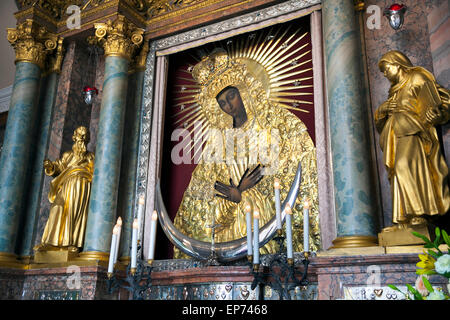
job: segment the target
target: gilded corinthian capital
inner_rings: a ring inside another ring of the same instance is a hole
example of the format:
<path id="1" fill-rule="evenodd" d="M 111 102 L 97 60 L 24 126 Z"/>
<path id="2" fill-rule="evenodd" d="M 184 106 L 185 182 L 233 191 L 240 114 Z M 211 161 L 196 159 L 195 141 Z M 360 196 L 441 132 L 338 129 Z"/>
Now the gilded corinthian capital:
<path id="1" fill-rule="evenodd" d="M 42 69 L 44 68 L 46 56 L 57 47 L 58 40 L 58 36 L 50 32 L 48 32 L 46 28 L 40 26 L 31 19 L 27 19 L 24 23 L 18 24 L 16 28 L 7 28 L 7 38 L 15 50 L 16 57 L 15 62 L 29 62 L 37 65 Z"/>
<path id="2" fill-rule="evenodd" d="M 57 48 L 55 51 L 55 54 L 50 57 L 49 61 L 48 72 L 51 73 L 60 73 L 64 56 L 63 38 L 59 37 L 58 41 Z"/>
<path id="3" fill-rule="evenodd" d="M 138 28 L 131 22 L 127 20 L 124 16 L 120 15 L 113 21 L 110 20 L 106 23 L 95 23 L 94 26 L 96 30 L 95 33 L 97 40 L 103 47 L 105 51 L 105 56 L 119 56 L 130 60 L 138 47 L 142 44 L 144 29 Z"/>

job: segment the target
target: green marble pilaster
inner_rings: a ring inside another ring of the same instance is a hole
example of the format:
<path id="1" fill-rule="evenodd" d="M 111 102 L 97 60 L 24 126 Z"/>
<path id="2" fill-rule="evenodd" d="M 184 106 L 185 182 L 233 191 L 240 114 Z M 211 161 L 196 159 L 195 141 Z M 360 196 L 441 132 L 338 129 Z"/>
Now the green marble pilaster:
<path id="1" fill-rule="evenodd" d="M 95 162 L 88 216 L 83 252 L 86 259 L 90 257 L 107 257 L 110 247 L 112 229 L 115 224 L 121 163 L 122 145 L 128 81 L 128 59 L 116 56 L 107 56 L 105 60 L 105 70 L 99 126 L 97 137 L 97 144 L 95 154 Z"/>
<path id="2" fill-rule="evenodd" d="M 337 224 L 337 239 L 352 237 L 370 238 L 365 245 L 376 244 L 376 237 L 378 229 L 378 218 L 379 208 L 376 184 L 373 174 L 374 159 L 372 159 L 370 135 L 368 121 L 369 108 L 364 93 L 360 42 L 358 26 L 356 20 L 354 4 L 353 0 L 324 0 L 322 4 L 324 45 L 326 69 L 331 145 L 334 179 L 336 216 Z"/>
<path id="3" fill-rule="evenodd" d="M 41 81 L 42 85 L 38 109 L 39 113 L 36 120 L 37 121 L 36 138 L 35 155 L 31 164 L 31 180 L 29 186 L 28 205 L 25 211 L 23 230 L 21 237 L 19 255 L 24 258 L 33 254 L 33 243 L 36 235 L 37 221 L 37 217 L 39 209 L 44 179 L 43 162 L 46 156 L 50 134 L 52 113 L 56 96 L 58 80 L 58 74 L 54 72 L 44 77 Z"/>
<path id="4" fill-rule="evenodd" d="M 17 62 L 13 90 L 5 133 L 3 148 L 0 157 L 0 253 L 7 254 L 15 254 L 15 250 L 18 231 L 19 222 L 21 218 L 25 198 L 26 178 L 31 147 L 33 140 L 33 125 L 36 120 L 37 108 L 37 98 L 39 94 L 40 68 L 35 64 L 27 62 Z"/>
<path id="5" fill-rule="evenodd" d="M 140 128 L 140 120 L 143 91 L 144 71 L 142 70 L 134 73 L 130 75 L 129 84 L 129 100 L 127 101 L 126 120 L 123 147 L 122 163 L 119 194 L 121 196 L 119 200 L 120 215 L 122 218 L 122 227 L 120 244 L 119 257 L 130 257 L 131 237 L 132 225 L 134 217 L 136 198 L 136 175 L 138 156 L 138 152 Z"/>

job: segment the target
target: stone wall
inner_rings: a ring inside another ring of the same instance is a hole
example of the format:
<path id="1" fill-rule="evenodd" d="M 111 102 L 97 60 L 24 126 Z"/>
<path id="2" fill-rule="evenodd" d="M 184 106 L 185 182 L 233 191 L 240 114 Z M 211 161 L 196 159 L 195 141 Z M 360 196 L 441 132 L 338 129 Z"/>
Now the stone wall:
<path id="1" fill-rule="evenodd" d="M 117 299 L 118 295 L 109 295 L 107 288 L 105 267 L 91 266 L 79 267 L 75 265 L 73 266 L 48 268 L 44 267 L 29 270 L 11 269 L 0 269 L 0 300 L 80 300 Z"/>

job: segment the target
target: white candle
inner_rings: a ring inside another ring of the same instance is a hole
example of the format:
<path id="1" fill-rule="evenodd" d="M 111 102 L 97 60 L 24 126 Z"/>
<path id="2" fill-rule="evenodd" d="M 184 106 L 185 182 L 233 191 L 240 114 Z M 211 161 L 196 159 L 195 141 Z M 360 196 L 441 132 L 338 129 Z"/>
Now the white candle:
<path id="1" fill-rule="evenodd" d="M 259 220 L 260 216 L 258 211 L 254 211 L 253 216 L 253 221 L 254 235 L 253 240 L 254 238 L 254 243 L 253 248 L 254 246 L 253 260 L 253 264 L 258 264 L 260 263 L 259 256 Z"/>
<path id="2" fill-rule="evenodd" d="M 145 198 L 144 196 L 140 196 L 138 203 L 138 213 L 137 217 L 138 221 L 138 236 L 141 234 L 141 230 L 142 220 L 145 204 Z"/>
<path id="3" fill-rule="evenodd" d="M 291 208 L 289 204 L 286 204 L 285 210 L 286 216 L 286 231 L 287 251 L 287 258 L 292 260 L 293 256 L 292 235 L 292 212 Z"/>
<path id="4" fill-rule="evenodd" d="M 114 259 L 114 263 L 116 263 L 117 262 L 119 249 L 120 243 L 121 231 L 122 225 L 122 221 L 121 217 L 118 217 L 116 225 L 118 227 L 118 231 L 117 236 L 116 245 Z"/>
<path id="5" fill-rule="evenodd" d="M 246 215 L 246 219 L 247 237 L 247 254 L 248 256 L 252 256 L 253 252 L 252 237 L 252 228 L 251 211 L 251 207 L 248 203 L 245 208 Z"/>
<path id="6" fill-rule="evenodd" d="M 114 268 L 114 259 L 117 242 L 117 236 L 118 230 L 117 226 L 118 225 L 114 226 L 112 235 L 110 252 L 108 268 L 108 273 L 112 273 Z"/>
<path id="7" fill-rule="evenodd" d="M 149 247 L 148 260 L 153 260 L 154 258 L 155 247 L 156 231 L 158 215 L 155 209 L 152 214 L 151 224 L 150 231 L 150 242 Z"/>
<path id="8" fill-rule="evenodd" d="M 137 241 L 138 223 L 138 219 L 134 219 L 132 227 L 132 240 L 131 259 L 131 268 L 136 268 L 137 262 Z"/>
<path id="9" fill-rule="evenodd" d="M 303 217 L 304 245 L 304 250 L 305 252 L 309 252 L 309 212 L 310 204 L 308 199 L 307 199 L 304 204 L 303 213 Z"/>
<path id="10" fill-rule="evenodd" d="M 282 229 L 281 210 L 280 195 L 280 183 L 278 179 L 276 177 L 274 180 L 275 199 L 276 217 L 277 229 L 280 230 Z"/>

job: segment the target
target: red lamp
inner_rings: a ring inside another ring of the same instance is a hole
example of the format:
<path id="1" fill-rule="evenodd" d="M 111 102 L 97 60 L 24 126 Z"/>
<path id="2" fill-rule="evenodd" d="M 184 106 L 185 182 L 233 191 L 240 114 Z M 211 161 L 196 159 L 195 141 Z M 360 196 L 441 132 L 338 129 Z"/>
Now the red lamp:
<path id="1" fill-rule="evenodd" d="M 397 30 L 401 28 L 403 24 L 404 20 L 404 15 L 406 11 L 407 7 L 405 5 L 401 4 L 394 3 L 389 7 L 384 9 L 384 15 L 388 18 L 390 26 L 395 30 Z"/>
<path id="2" fill-rule="evenodd" d="M 83 94 L 84 100 L 87 105 L 92 105 L 94 97 L 94 95 L 98 95 L 98 89 L 94 87 L 85 86 L 83 89 Z"/>

